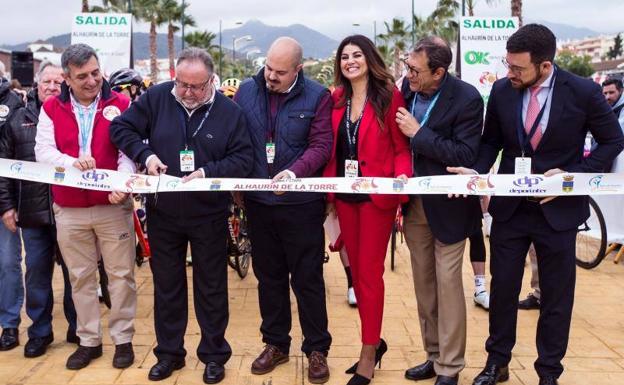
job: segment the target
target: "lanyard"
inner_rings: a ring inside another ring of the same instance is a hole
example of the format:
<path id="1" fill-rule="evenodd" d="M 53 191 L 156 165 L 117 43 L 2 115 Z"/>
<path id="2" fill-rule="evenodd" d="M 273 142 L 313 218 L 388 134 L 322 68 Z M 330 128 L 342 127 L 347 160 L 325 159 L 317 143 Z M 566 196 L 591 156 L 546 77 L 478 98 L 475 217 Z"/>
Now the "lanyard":
<path id="1" fill-rule="evenodd" d="M 438 90 L 433 98 L 430 103 L 420 124 L 422 127 L 426 124 L 429 119 L 431 113 L 438 100 L 440 94 L 441 88 Z M 414 94 L 414 97 L 412 102 L 411 111 L 410 111 L 412 115 L 414 115 L 417 97 L 417 94 Z"/>
<path id="2" fill-rule="evenodd" d="M 353 134 L 351 134 L 351 98 L 348 99 L 347 102 L 345 122 L 347 138 L 348 140 L 349 150 L 351 161 L 355 157 L 356 151 L 356 147 L 357 135 L 362 119 L 365 107 L 366 107 L 368 97 L 366 97 L 362 110 L 356 122 L 354 127 Z"/>
<path id="3" fill-rule="evenodd" d="M 187 128 L 187 124 L 190 123 L 190 116 L 188 123 L 184 115 L 184 111 L 180 111 L 180 115 L 182 119 L 183 136 L 183 140 L 185 144 L 184 151 L 188 150 L 188 143 Z M 213 101 L 209 106 L 200 123 L 196 129 L 193 133 L 190 139 L 193 139 L 201 129 L 204 123 L 209 116 L 212 108 L 215 102 Z"/>
<path id="4" fill-rule="evenodd" d="M 80 150 L 81 154 L 86 154 L 90 153 L 89 148 L 89 140 L 91 136 L 93 129 L 94 119 L 97 108 L 97 104 L 95 103 L 91 106 L 85 108 L 79 105 L 74 105 L 74 109 L 78 111 L 79 136 L 80 142 Z"/>
<path id="5" fill-rule="evenodd" d="M 279 112 L 281 108 L 282 101 L 282 97 L 279 95 L 274 96 L 276 105 L 276 112 L 274 116 L 272 113 L 271 100 L 272 98 L 269 92 L 266 91 L 265 95 L 267 114 L 267 121 L 266 142 L 269 143 L 273 143 L 277 129 L 277 125 Z"/>
<path id="6" fill-rule="evenodd" d="M 550 96 L 553 91 L 553 86 L 556 76 L 556 68 L 554 68 L 554 72 L 549 85 L 549 91 L 547 96 L 542 107 L 531 128 L 527 134 L 524 127 L 524 123 L 522 117 L 522 112 L 524 100 L 524 96 L 522 92 L 519 105 L 519 124 L 517 125 L 517 129 L 518 137 L 521 148 L 522 158 L 528 151 L 526 151 L 527 147 L 531 140 L 534 136 L 540 124 L 546 109 Z M 530 104 L 530 98 L 529 101 Z"/>

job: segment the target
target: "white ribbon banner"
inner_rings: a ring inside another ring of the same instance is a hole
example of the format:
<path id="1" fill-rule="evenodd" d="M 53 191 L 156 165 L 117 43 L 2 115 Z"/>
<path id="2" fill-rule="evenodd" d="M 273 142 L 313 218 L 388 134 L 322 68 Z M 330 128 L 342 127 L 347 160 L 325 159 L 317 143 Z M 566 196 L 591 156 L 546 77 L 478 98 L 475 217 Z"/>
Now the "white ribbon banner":
<path id="1" fill-rule="evenodd" d="M 410 178 L 406 184 L 401 179 L 361 177 L 363 178 L 309 178 L 285 180 L 275 183 L 267 179 L 223 178 L 213 178 L 195 179 L 183 184 L 181 178 L 166 175 L 154 176 L 126 173 L 102 169 L 95 169 L 82 172 L 73 167 L 68 169 L 41 163 L 4 159 L 0 158 L 0 177 L 5 177 L 77 188 L 104 191 L 121 191 L 131 193 L 146 193 L 192 191 L 255 191 L 292 192 L 385 194 L 455 194 L 478 195 L 519 196 L 605 195 L 624 194 L 624 173 L 564 173 L 549 177 L 541 175 L 507 175 L 503 174 L 475 175 L 446 175 Z"/>

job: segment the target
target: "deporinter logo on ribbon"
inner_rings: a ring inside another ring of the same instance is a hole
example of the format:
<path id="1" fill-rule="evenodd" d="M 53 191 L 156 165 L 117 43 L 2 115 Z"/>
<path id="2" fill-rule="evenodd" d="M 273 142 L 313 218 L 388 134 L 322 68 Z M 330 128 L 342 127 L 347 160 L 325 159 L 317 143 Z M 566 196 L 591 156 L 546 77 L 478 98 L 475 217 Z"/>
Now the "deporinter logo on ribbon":
<path id="1" fill-rule="evenodd" d="M 513 188 L 509 190 L 510 193 L 517 194 L 541 194 L 546 192 L 546 189 L 536 188 L 532 188 L 540 184 L 544 179 L 541 177 L 529 176 L 525 176 L 522 178 L 516 179 L 513 183 L 518 189 Z"/>
<path id="2" fill-rule="evenodd" d="M 81 187 L 88 187 L 96 189 L 100 189 L 109 190 L 111 189 L 111 185 L 107 183 L 100 183 L 109 178 L 109 174 L 105 172 L 96 170 L 89 170 L 82 173 L 81 178 L 87 182 L 79 181 L 76 183 Z"/>

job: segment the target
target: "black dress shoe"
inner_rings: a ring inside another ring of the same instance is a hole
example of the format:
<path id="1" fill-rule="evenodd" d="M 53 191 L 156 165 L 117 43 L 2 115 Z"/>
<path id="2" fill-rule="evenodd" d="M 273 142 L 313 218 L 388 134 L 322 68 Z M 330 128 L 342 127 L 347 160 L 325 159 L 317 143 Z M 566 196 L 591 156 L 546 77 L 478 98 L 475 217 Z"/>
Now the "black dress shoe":
<path id="1" fill-rule="evenodd" d="M 54 341 L 53 334 L 43 337 L 37 337 L 29 339 L 25 346 L 24 351 L 24 357 L 31 358 L 38 357 L 46 353 L 48 346 Z"/>
<path id="2" fill-rule="evenodd" d="M 508 367 L 500 367 L 497 365 L 493 364 L 491 365 L 487 365 L 475 378 L 472 385 L 495 385 L 496 383 L 508 381 L 509 375 Z"/>
<path id="3" fill-rule="evenodd" d="M 183 368 L 185 365 L 185 360 L 178 361 L 174 361 L 162 359 L 164 360 L 158 360 L 158 361 L 150 370 L 148 375 L 148 379 L 152 381 L 159 381 L 170 377 L 173 371 Z"/>
<path id="4" fill-rule="evenodd" d="M 458 375 L 452 377 L 448 376 L 439 375 L 436 380 L 435 385 L 457 385 L 458 383 Z"/>
<path id="5" fill-rule="evenodd" d="M 68 359 L 66 364 L 66 368 L 72 370 L 78 370 L 88 366 L 92 359 L 98 358 L 102 356 L 102 345 L 94 347 L 88 347 L 79 345 L 77 349 Z"/>
<path id="6" fill-rule="evenodd" d="M 205 369 L 204 373 L 203 378 L 204 383 L 209 384 L 215 384 L 220 382 L 224 379 L 225 375 L 225 370 L 223 365 L 215 362 L 208 362 Z"/>
<path id="7" fill-rule="evenodd" d="M 539 381 L 539 385 L 558 385 L 558 380 L 554 377 L 540 377 Z"/>
<path id="8" fill-rule="evenodd" d="M 523 300 L 518 302 L 518 308 L 524 310 L 530 310 L 539 309 L 540 307 L 540 299 L 534 296 L 531 292 L 527 297 L 527 298 Z"/>
<path id="9" fill-rule="evenodd" d="M 66 340 L 68 343 L 72 343 L 78 345 L 80 344 L 80 339 L 77 335 L 75 330 L 69 330 L 68 328 L 66 335 Z"/>
<path id="10" fill-rule="evenodd" d="M 130 367 L 134 362 L 135 357 L 133 349 L 132 343 L 122 344 L 116 345 L 115 352 L 112 363 L 114 368 L 123 369 Z"/>
<path id="11" fill-rule="evenodd" d="M 7 351 L 13 349 L 19 345 L 19 334 L 17 328 L 4 328 L 0 337 L 0 351 Z"/>
<path id="12" fill-rule="evenodd" d="M 405 371 L 405 378 L 416 381 L 433 378 L 436 374 L 434 368 L 434 363 L 428 360 L 424 363 L 409 369 Z"/>

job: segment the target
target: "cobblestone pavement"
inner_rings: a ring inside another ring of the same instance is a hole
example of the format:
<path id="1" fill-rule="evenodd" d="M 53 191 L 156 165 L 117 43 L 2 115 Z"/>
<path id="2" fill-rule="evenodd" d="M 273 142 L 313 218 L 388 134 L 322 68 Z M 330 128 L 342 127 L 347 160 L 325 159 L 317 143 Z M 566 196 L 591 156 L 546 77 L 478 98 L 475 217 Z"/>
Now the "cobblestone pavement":
<path id="1" fill-rule="evenodd" d="M 102 305 L 105 338 L 104 355 L 85 369 L 71 372 L 64 367 L 67 356 L 76 348 L 63 340 L 67 326 L 62 314 L 60 270 L 56 269 L 55 284 L 54 330 L 56 339 L 45 356 L 33 359 L 23 358 L 23 345 L 27 339 L 25 327 L 30 323 L 24 313 L 20 337 L 22 345 L 12 351 L 0 353 L 0 384 L 69 385 L 98 384 L 156 384 L 147 380 L 148 369 L 156 362 L 151 351 L 155 344 L 153 325 L 153 288 L 149 267 L 145 265 L 137 270 L 138 310 L 134 342 L 136 357 L 135 365 L 125 370 L 113 369 L 111 365 L 113 350 L 106 326 L 107 309 Z M 596 269 L 588 271 L 579 269 L 570 343 L 564 365 L 566 370 L 559 381 L 564 385 L 624 384 L 624 265 L 614 265 L 611 256 Z M 229 275 L 230 319 L 227 337 L 233 349 L 233 356 L 226 366 L 226 377 L 222 384 L 294 385 L 306 383 L 307 360 L 297 348 L 302 339 L 296 316 L 292 333 L 293 341 L 290 362 L 263 377 L 250 374 L 250 364 L 262 348 L 256 282 L 252 273 L 242 281 L 231 269 Z M 397 250 L 395 271 L 391 271 L 389 257 L 386 263 L 386 296 L 383 335 L 390 347 L 383 360 L 381 370 L 377 370 L 372 384 L 414 384 L 403 378 L 403 370 L 424 360 L 407 248 L 402 243 Z M 330 324 L 333 342 L 329 358 L 331 378 L 328 384 L 345 384 L 349 378 L 343 371 L 358 358 L 360 345 L 358 311 L 346 305 L 346 280 L 338 255 L 333 253 L 325 271 Z M 469 384 L 485 362 L 484 344 L 488 328 L 487 313 L 472 303 L 473 285 L 471 268 L 466 255 L 464 266 L 464 283 L 468 317 L 467 368 L 461 373 L 460 384 Z M 538 311 L 521 311 L 519 316 L 518 337 L 510 367 L 512 375 L 508 385 L 537 384 L 538 379 L 533 369 L 533 362 L 536 356 L 535 333 Z M 191 316 L 185 341 L 188 352 L 186 367 L 161 383 L 183 385 L 202 384 L 203 365 L 197 361 L 195 351 L 199 338 L 199 329 L 192 311 L 194 304 L 190 301 Z M 530 269 L 526 267 L 522 297 L 528 293 Z M 419 382 L 433 385 L 434 380 Z M 188 282 L 192 285 L 190 268 Z M 293 313 L 297 309 L 293 299 Z"/>

